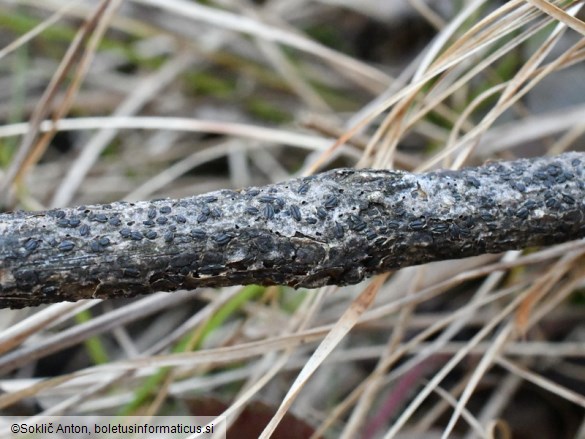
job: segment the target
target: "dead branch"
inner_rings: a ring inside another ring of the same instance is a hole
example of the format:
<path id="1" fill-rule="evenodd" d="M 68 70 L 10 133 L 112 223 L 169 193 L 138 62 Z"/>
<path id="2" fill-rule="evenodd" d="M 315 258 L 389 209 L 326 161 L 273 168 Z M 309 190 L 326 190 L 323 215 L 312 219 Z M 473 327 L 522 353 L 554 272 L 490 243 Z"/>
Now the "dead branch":
<path id="1" fill-rule="evenodd" d="M 572 152 L 556 157 L 493 163 L 457 171 L 442 170 L 421 174 L 396 171 L 341 169 L 278 184 L 240 190 L 223 190 L 199 196 L 176 200 L 167 199 L 132 203 L 124 202 L 36 212 L 17 212 L 0 214 L 0 306 L 17 308 L 67 300 L 72 301 L 88 298 L 127 297 L 161 291 L 246 284 L 288 285 L 296 288 L 354 284 L 371 275 L 397 268 L 435 261 L 563 242 L 585 237 L 585 153 Z"/>

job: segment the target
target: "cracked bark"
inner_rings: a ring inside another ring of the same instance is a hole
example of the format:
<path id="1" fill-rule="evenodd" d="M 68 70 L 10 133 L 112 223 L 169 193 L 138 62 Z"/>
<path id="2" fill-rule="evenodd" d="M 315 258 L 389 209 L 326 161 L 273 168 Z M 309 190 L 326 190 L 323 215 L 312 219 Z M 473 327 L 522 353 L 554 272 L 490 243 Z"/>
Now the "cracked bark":
<path id="1" fill-rule="evenodd" d="M 572 152 L 556 157 L 490 163 L 480 167 L 453 171 L 442 170 L 421 174 L 396 171 L 342 169 L 262 187 L 219 191 L 199 196 L 176 200 L 169 199 L 131 203 L 124 202 L 36 212 L 17 212 L 0 214 L 0 306 L 17 308 L 67 300 L 72 301 L 88 298 L 127 297 L 161 291 L 246 284 L 288 285 L 296 288 L 354 284 L 371 275 L 393 269 L 435 261 L 563 242 L 585 237 L 585 153 Z"/>

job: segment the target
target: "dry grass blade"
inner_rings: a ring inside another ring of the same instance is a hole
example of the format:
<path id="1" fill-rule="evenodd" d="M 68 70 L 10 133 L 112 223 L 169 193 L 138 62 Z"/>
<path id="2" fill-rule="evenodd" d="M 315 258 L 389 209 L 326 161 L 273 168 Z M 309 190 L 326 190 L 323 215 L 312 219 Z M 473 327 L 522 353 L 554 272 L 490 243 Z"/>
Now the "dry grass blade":
<path id="1" fill-rule="evenodd" d="M 524 293 L 525 297 L 516 311 L 516 322 L 507 324 L 500 332 L 474 371 L 465 389 L 458 402 L 455 410 L 446 428 L 443 433 L 443 438 L 447 438 L 451 434 L 457 420 L 482 376 L 490 366 L 494 364 L 495 360 L 503 349 L 506 342 L 516 333 L 525 333 L 529 319 L 529 311 L 538 297 L 541 297 L 549 291 L 553 285 L 557 284 L 566 272 L 571 269 L 576 260 L 581 257 L 582 252 L 575 252 L 567 255 L 551 268 L 551 270 L 529 289 Z"/>
<path id="2" fill-rule="evenodd" d="M 374 402 L 374 398 L 378 391 L 382 383 L 382 378 L 384 373 L 388 368 L 388 358 L 391 357 L 396 350 L 408 327 L 408 321 L 415 307 L 415 303 L 403 307 L 400 312 L 398 321 L 393 330 L 387 346 L 380 357 L 375 369 L 366 382 L 366 387 L 354 409 L 341 437 L 346 438 L 355 437 L 363 426 L 367 413 L 371 412 L 371 407 Z M 411 285 L 408 287 L 407 296 L 416 291 L 418 282 L 421 278 L 425 268 L 413 268 L 409 270 L 413 272 Z"/>
<path id="3" fill-rule="evenodd" d="M 541 375 L 532 372 L 514 363 L 514 362 L 502 357 L 498 357 L 496 360 L 498 364 L 509 370 L 513 373 L 535 384 L 560 396 L 565 399 L 585 408 L 585 397 L 581 394 L 551 381 Z"/>
<path id="4" fill-rule="evenodd" d="M 92 117 L 86 118 L 64 119 L 57 121 L 43 121 L 40 125 L 40 131 L 45 132 L 53 130 L 59 131 L 105 129 L 173 130 L 195 132 L 205 132 L 213 134 L 223 134 L 235 136 L 247 137 L 257 140 L 290 145 L 305 149 L 311 150 L 324 148 L 329 144 L 328 140 L 319 137 L 260 126 L 229 122 L 220 122 L 212 120 L 204 120 L 184 118 L 138 116 L 134 117 Z M 24 123 L 3 126 L 0 130 L 0 137 L 8 137 L 26 133 L 29 129 L 29 125 Z"/>
<path id="5" fill-rule="evenodd" d="M 525 333 L 531 320 L 531 312 L 536 305 L 553 287 L 558 284 L 561 279 L 567 272 L 573 268 L 577 260 L 582 259 L 583 252 L 570 253 L 553 266 L 553 269 L 538 279 L 529 290 L 528 294 L 516 312 L 516 316 L 515 320 L 516 328 L 520 333 Z"/>
<path id="6" fill-rule="evenodd" d="M 192 298 L 192 294 L 188 292 L 179 293 L 169 296 L 161 293 L 123 307 L 87 322 L 73 327 L 66 331 L 44 339 L 39 345 L 29 345 L 4 355 L 0 361 L 0 368 L 4 373 L 18 367 L 23 364 L 69 347 L 97 334 L 101 333 L 142 318 L 167 307 L 175 306 Z M 37 327 L 35 330 L 41 329 Z"/>
<path id="7" fill-rule="evenodd" d="M 376 371 L 372 374 L 371 379 L 376 378 L 376 374 L 382 376 L 397 361 L 409 352 L 411 352 L 425 340 L 432 336 L 450 324 L 455 322 L 481 307 L 503 297 L 508 296 L 517 291 L 503 291 L 490 297 L 461 308 L 454 313 L 426 328 L 415 337 L 400 346 L 377 367 Z M 359 386 L 355 388 L 347 398 L 340 404 L 336 408 L 324 424 L 317 430 L 313 436 L 315 438 L 323 434 L 337 418 L 341 416 L 355 402 L 365 389 L 368 382 L 364 380 Z M 394 374 L 394 378 L 404 373 L 406 369 L 409 369 L 418 363 L 419 359 L 415 358 L 416 361 L 407 362 L 401 370 L 396 370 Z M 424 346 L 421 353 L 426 358 L 434 352 L 432 347 Z M 412 302 L 417 304 L 418 300 Z"/>
<path id="8" fill-rule="evenodd" d="M 487 437 L 485 430 L 477 418 L 475 418 L 471 412 L 464 408 L 461 410 L 461 415 L 473 429 L 474 432 L 480 437 Z M 438 394 L 448 403 L 452 406 L 456 408 L 458 402 L 450 393 L 438 386 L 433 390 Z M 442 435 L 446 437 L 446 432 Z"/>
<path id="9" fill-rule="evenodd" d="M 424 400 L 455 366 L 467 355 L 471 348 L 475 345 L 490 332 L 517 307 L 520 302 L 525 296 L 526 292 L 516 298 L 487 324 L 469 341 L 467 345 L 453 356 L 425 387 L 414 399 L 408 406 L 397 420 L 388 431 L 385 436 L 385 439 L 393 438 L 402 428 L 404 424 L 417 409 Z"/>
<path id="10" fill-rule="evenodd" d="M 68 93 L 69 97 L 64 100 L 61 109 L 53 120 L 59 119 L 68 110 L 68 104 L 75 93 L 83 76 L 88 63 L 91 58 L 92 47 L 84 48 L 85 44 L 91 40 L 92 32 L 96 32 L 93 42 L 93 51 L 97 41 L 105 29 L 100 33 L 98 29 L 102 18 L 106 13 L 111 2 L 110 0 L 102 0 L 89 20 L 78 32 L 70 46 L 58 69 L 54 74 L 31 118 L 31 127 L 21 141 L 19 151 L 0 186 L 0 192 L 6 197 L 14 180 L 21 177 L 40 157 L 53 133 L 49 131 L 35 144 L 41 122 L 49 114 L 52 102 L 59 88 L 65 79 L 67 74 L 73 70 L 76 62 L 81 58 L 86 60 L 76 72 L 76 80 L 69 88 Z M 84 55 L 84 49 L 87 50 Z"/>
<path id="11" fill-rule="evenodd" d="M 489 367 L 491 367 L 494 361 L 494 359 L 502 349 L 504 345 L 512 334 L 513 327 L 511 325 L 507 325 L 495 338 L 488 351 L 484 356 L 474 371 L 456 405 L 454 412 L 449 421 L 442 435 L 443 439 L 447 438 L 452 434 L 455 424 L 464 411 L 465 410 L 465 406 L 478 383 Z"/>
<path id="12" fill-rule="evenodd" d="M 53 25 L 57 22 L 75 5 L 76 1 L 72 0 L 41 23 L 0 50 L 0 59 L 15 51 Z"/>
<path id="13" fill-rule="evenodd" d="M 72 312 L 76 313 L 83 309 L 98 303 L 100 301 L 82 301 L 74 303 L 66 302 L 52 305 L 6 329 L 0 333 L 0 353 L 4 354 L 20 344 L 30 336 L 52 324 L 59 320 L 63 316 L 67 317 Z"/>
<path id="14" fill-rule="evenodd" d="M 571 15 L 566 13 L 564 10 L 553 4 L 544 0 L 526 0 L 531 4 L 532 4 L 547 14 L 571 28 L 585 36 L 585 23 L 577 18 Z"/>
<path id="15" fill-rule="evenodd" d="M 343 54 L 332 50 L 300 35 L 267 25 L 259 21 L 236 15 L 200 4 L 195 4 L 180 0 L 134 0 L 134 2 L 145 4 L 168 10 L 181 15 L 237 31 L 251 34 L 264 40 L 277 42 L 315 55 L 339 67 L 343 73 L 353 78 L 357 75 L 360 85 L 381 92 L 383 86 L 387 84 L 389 80 L 387 76 L 378 70 Z"/>
<path id="16" fill-rule="evenodd" d="M 284 415 L 293 403 L 299 393 L 318 367 L 329 355 L 347 334 L 357 323 L 359 319 L 364 312 L 371 304 L 375 298 L 378 291 L 388 276 L 388 274 L 383 274 L 376 277 L 356 298 L 323 340 L 303 368 L 291 386 L 279 408 L 262 433 L 261 438 L 269 438 Z"/>
<path id="17" fill-rule="evenodd" d="M 117 130 L 110 128 L 99 132 L 88 142 L 57 190 L 50 205 L 55 207 L 69 205 L 75 192 L 104 149 L 110 144 L 117 134 Z M 191 64 L 191 56 L 180 55 L 175 59 L 171 60 L 152 76 L 143 80 L 114 112 L 112 116 L 130 116 L 141 108 L 151 99 L 159 93 L 172 81 Z"/>

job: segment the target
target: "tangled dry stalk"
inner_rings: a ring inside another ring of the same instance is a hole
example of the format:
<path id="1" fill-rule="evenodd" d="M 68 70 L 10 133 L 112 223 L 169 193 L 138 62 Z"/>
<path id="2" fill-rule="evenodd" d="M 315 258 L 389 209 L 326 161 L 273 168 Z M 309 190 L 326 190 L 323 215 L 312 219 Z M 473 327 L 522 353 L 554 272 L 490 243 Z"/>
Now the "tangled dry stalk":
<path id="1" fill-rule="evenodd" d="M 224 190 L 193 197 L 132 203 L 122 202 L 38 212 L 19 212 L 0 214 L 0 307 L 18 308 L 68 300 L 129 297 L 162 291 L 255 284 L 264 286 L 283 285 L 299 288 L 355 284 L 372 275 L 428 262 L 467 257 L 575 240 L 585 235 L 585 154 L 573 152 L 554 157 L 493 163 L 477 168 L 416 174 L 397 171 L 340 169 L 277 184 L 240 190 Z"/>

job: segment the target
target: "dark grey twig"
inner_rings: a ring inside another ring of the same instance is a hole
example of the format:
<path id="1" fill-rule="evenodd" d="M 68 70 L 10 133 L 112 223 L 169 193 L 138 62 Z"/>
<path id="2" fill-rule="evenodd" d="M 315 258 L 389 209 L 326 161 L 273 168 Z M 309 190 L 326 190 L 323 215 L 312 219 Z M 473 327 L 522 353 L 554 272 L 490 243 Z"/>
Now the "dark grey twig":
<path id="1" fill-rule="evenodd" d="M 572 152 L 556 157 L 493 163 L 477 168 L 416 174 L 394 171 L 341 169 L 278 184 L 238 191 L 224 190 L 185 199 L 106 204 L 40 212 L 19 212 L 0 214 L 0 307 L 23 307 L 45 303 L 96 297 L 107 298 L 209 286 L 214 287 L 243 284 L 286 285 L 297 287 L 315 287 L 327 284 L 352 284 L 376 273 L 427 262 L 562 242 L 585 237 L 585 153 Z"/>

